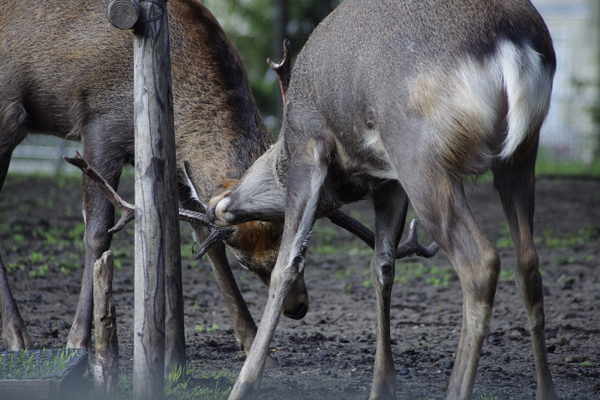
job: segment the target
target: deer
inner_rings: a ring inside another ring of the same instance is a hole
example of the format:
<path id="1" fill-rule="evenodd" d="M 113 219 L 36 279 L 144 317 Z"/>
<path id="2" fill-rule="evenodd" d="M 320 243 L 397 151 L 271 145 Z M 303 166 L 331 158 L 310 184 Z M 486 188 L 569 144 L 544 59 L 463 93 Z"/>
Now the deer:
<path id="1" fill-rule="evenodd" d="M 81 142 L 85 159 L 105 178 L 111 187 L 117 187 L 123 166 L 133 162 L 133 71 L 131 31 L 120 31 L 111 27 L 103 12 L 107 2 L 91 4 L 68 0 L 46 2 L 42 11 L 37 2 L 29 1 L 1 5 L 0 56 L 0 187 L 4 182 L 13 150 L 30 133 L 42 132 Z M 167 3 L 170 29 L 179 195 L 182 207 L 202 214 L 209 199 L 231 185 L 273 143 L 272 135 L 266 127 L 250 90 L 247 76 L 241 57 L 209 10 L 196 0 L 175 0 Z M 92 264 L 110 247 L 112 232 L 108 232 L 114 220 L 114 207 L 92 180 L 84 174 L 82 182 L 84 202 L 86 257 L 80 297 L 67 344 L 71 348 L 89 348 L 92 316 Z M 252 222 L 235 230 L 225 242 L 239 257 L 241 263 L 263 279 L 268 279 L 269 265 L 273 265 L 281 229 L 279 225 Z M 215 274 L 223 290 L 238 342 L 247 351 L 257 329 L 233 278 L 222 241 L 207 251 Z M 0 298 L 2 306 L 3 336 L 9 350 L 30 348 L 32 343 L 12 296 L 3 266 L 0 275 Z M 300 319 L 308 307 L 305 287 L 299 282 L 297 296 L 287 309 L 287 315 Z M 209 235 L 206 226 L 192 222 L 192 227 L 198 241 Z"/>
<path id="2" fill-rule="evenodd" d="M 369 267 L 377 301 L 377 344 L 370 399 L 396 399 L 395 372 L 390 342 L 390 299 L 394 276 L 394 251 L 402 235 L 409 202 L 426 230 L 450 259 L 459 277 L 463 294 L 463 319 L 455 362 L 446 394 L 446 399 L 469 399 L 472 394 L 480 351 L 488 333 L 501 262 L 499 254 L 480 229 L 468 205 L 462 179 L 491 170 L 508 223 L 517 257 L 516 282 L 529 318 L 537 382 L 536 400 L 557 399 L 550 373 L 545 342 L 542 279 L 533 238 L 535 167 L 540 129 L 548 111 L 556 62 L 551 37 L 541 16 L 528 0 L 444 1 L 417 2 L 406 0 L 346 0 L 317 26 L 297 58 L 286 95 L 282 125 L 277 142 L 248 169 L 239 182 L 209 202 L 208 216 L 220 226 L 232 226 L 252 220 L 281 221 L 284 225 L 278 257 L 271 276 L 268 299 L 253 345 L 228 399 L 252 399 L 258 396 L 268 350 L 284 301 L 305 269 L 306 253 L 315 220 L 332 214 L 343 204 L 370 197 L 375 211 L 375 248 Z"/>
<path id="3" fill-rule="evenodd" d="M 120 206 L 126 204 L 115 192 L 124 166 L 134 162 L 132 32 L 114 29 L 103 14 L 106 4 L 51 0 L 45 3 L 42 11 L 36 1 L 1 4 L 0 46 L 0 190 L 4 183 L 13 150 L 28 134 L 45 133 L 81 142 L 83 146 L 83 157 L 69 160 L 84 170 L 82 182 L 86 253 L 80 296 L 67 344 L 69 348 L 90 348 L 93 286 L 92 279 L 93 264 L 110 246 L 112 235 L 133 218 L 133 210 Z M 171 51 L 176 152 L 181 219 L 190 222 L 197 241 L 206 240 L 196 258 L 207 253 L 230 315 L 236 339 L 243 350 L 248 351 L 256 333 L 257 328 L 237 285 L 225 253 L 225 245 L 232 249 L 241 264 L 268 286 L 277 255 L 283 224 L 251 221 L 226 232 L 210 223 L 205 214 L 209 200 L 237 182 L 250 165 L 272 145 L 273 138 L 263 121 L 250 89 L 246 72 L 240 55 L 210 11 L 197 0 L 173 0 L 168 2 L 168 11 Z M 8 350 L 32 349 L 32 342 L 11 292 L 4 266 L 0 257 L 0 309 L 2 313 L 2 334 Z M 308 310 L 308 298 L 304 281 L 299 279 L 283 312 L 290 318 L 302 318 Z M 373 246 L 373 234 L 361 224 L 341 212 L 333 220 Z M 422 251 L 414 240 L 397 255 L 403 257 Z M 115 204 L 124 214 L 113 228 Z M 273 66 L 289 73 L 289 57 L 281 63 Z"/>

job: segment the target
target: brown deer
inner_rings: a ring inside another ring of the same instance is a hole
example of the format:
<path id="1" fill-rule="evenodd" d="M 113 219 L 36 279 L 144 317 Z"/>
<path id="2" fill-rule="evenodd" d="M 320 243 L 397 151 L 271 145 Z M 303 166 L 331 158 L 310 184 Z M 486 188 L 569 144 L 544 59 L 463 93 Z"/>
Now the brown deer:
<path id="1" fill-rule="evenodd" d="M 30 133 L 42 132 L 82 142 L 84 156 L 97 173 L 105 177 L 104 187 L 117 187 L 123 165 L 133 161 L 133 80 L 132 33 L 111 27 L 104 14 L 105 4 L 66 0 L 44 2 L 24 1 L 0 4 L 0 189 L 4 182 L 13 150 Z M 238 53 L 210 12 L 197 0 L 173 0 L 168 3 L 176 135 L 176 148 L 180 200 L 184 208 L 201 213 L 182 212 L 182 219 L 190 222 L 198 240 L 213 236 L 201 217 L 210 198 L 234 184 L 243 173 L 272 143 L 272 136 L 265 126 L 251 94 L 245 70 Z M 87 174 L 83 178 L 86 254 L 85 267 L 80 298 L 68 342 L 68 347 L 85 348 L 89 346 L 92 316 L 92 265 L 109 248 L 113 232 L 122 227 L 125 221 L 109 231 L 114 221 L 114 206 Z M 236 227 L 225 241 L 243 265 L 268 286 L 283 228 L 283 224 L 252 221 Z M 231 317 L 237 340 L 245 350 L 249 349 L 257 329 L 231 273 L 223 243 L 218 240 L 208 253 Z M 10 291 L 4 268 L 0 258 L 0 300 L 4 341 L 9 351 L 31 347 L 31 342 Z M 302 318 L 308 309 L 308 299 L 303 280 L 298 279 L 283 313 L 292 318 Z M 336 213 L 332 221 L 355 233 L 373 246 L 373 233 L 342 213 Z M 432 255 L 435 251 L 424 253 L 416 242 L 398 251 L 398 257 L 414 254 Z M 289 56 L 279 68 L 284 76 L 289 70 Z"/>
<path id="2" fill-rule="evenodd" d="M 0 4 L 0 188 L 4 181 L 13 149 L 30 133 L 42 132 L 82 142 L 84 156 L 113 187 L 117 186 L 123 165 L 133 161 L 133 86 L 132 35 L 130 31 L 119 31 L 110 25 L 104 13 L 107 2 L 96 3 L 69 0 L 44 2 L 26 1 Z M 176 134 L 176 149 L 181 203 L 185 208 L 202 212 L 209 199 L 233 184 L 242 174 L 272 143 L 272 135 L 265 126 L 251 93 L 243 64 L 238 53 L 210 12 L 197 0 L 175 0 L 168 3 Z M 114 220 L 114 208 L 90 178 L 83 176 L 86 255 L 85 269 L 79 303 L 68 341 L 68 347 L 88 347 L 92 317 L 92 265 L 109 248 L 112 236 L 108 231 Z M 282 229 L 282 224 L 251 222 L 235 230 L 227 242 L 244 265 L 268 283 L 268 273 L 274 264 Z M 238 341 L 246 350 L 250 347 L 256 328 L 231 274 L 224 247 L 221 243 L 208 251 L 213 269 L 223 289 Z M 0 299 L 3 321 L 3 335 L 8 349 L 15 351 L 32 345 L 13 299 L 0 260 Z M 303 316 L 309 305 L 303 282 L 298 281 L 297 295 L 286 309 L 287 315 L 298 318 Z M 193 224 L 195 233 L 200 241 L 209 232 L 203 225 Z"/>
<path id="3" fill-rule="evenodd" d="M 231 225 L 250 220 L 285 221 L 280 250 L 271 278 L 269 297 L 255 340 L 229 399 L 251 399 L 258 394 L 268 347 L 285 300 L 304 268 L 305 254 L 315 219 L 332 213 L 343 204 L 368 196 L 373 200 L 375 215 L 375 249 L 371 263 L 371 275 L 377 298 L 377 345 L 371 399 L 395 399 L 395 373 L 390 344 L 390 298 L 394 275 L 394 251 L 402 233 L 408 200 L 426 229 L 452 261 L 460 279 L 464 298 L 462 328 L 455 364 L 446 395 L 447 399 L 467 399 L 471 397 L 480 351 L 489 327 L 500 266 L 499 254 L 482 233 L 466 201 L 462 177 L 491 169 L 509 224 L 517 258 L 517 283 L 529 316 L 537 379 L 537 400 L 556 399 L 549 370 L 545 345 L 542 282 L 532 234 L 534 205 L 534 169 L 540 128 L 547 113 L 556 61 L 550 35 L 540 15 L 528 0 L 447 1 L 371 0 L 346 0 L 316 28 L 298 57 L 286 97 L 282 129 L 278 140 L 244 175 L 239 183 L 210 202 L 209 212 L 219 225 Z"/>

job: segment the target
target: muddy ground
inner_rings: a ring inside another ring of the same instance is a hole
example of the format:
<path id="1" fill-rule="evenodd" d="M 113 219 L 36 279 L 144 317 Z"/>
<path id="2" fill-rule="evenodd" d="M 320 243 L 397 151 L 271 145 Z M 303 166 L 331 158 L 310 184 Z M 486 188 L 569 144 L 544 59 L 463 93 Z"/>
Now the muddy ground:
<path id="1" fill-rule="evenodd" d="M 356 239 L 327 221 L 319 221 L 309 251 L 305 275 L 310 297 L 310 311 L 301 322 L 281 317 L 271 348 L 279 367 L 265 371 L 261 399 L 368 399 L 375 349 L 375 297 L 367 274 L 371 251 Z M 600 180 L 542 179 L 538 180 L 535 226 L 544 284 L 549 362 L 558 394 L 565 399 L 600 399 Z M 9 176 L 0 196 L 0 249 L 17 302 L 36 347 L 64 347 L 78 298 L 84 252 L 80 178 L 40 178 Z M 412 258 L 397 263 L 392 303 L 392 335 L 398 399 L 440 399 L 444 396 L 460 334 L 462 297 L 460 284 L 445 254 L 439 254 L 431 260 Z M 532 353 L 526 314 L 517 295 L 514 280 L 515 258 L 497 194 L 488 183 L 466 184 L 473 211 L 489 239 L 498 246 L 503 263 L 490 332 L 483 349 L 476 380 L 474 398 L 533 399 L 535 388 Z M 238 350 L 224 302 L 207 260 L 193 261 L 190 229 L 182 225 L 182 243 L 188 367 L 197 372 L 215 374 L 225 370 L 237 375 L 245 357 Z M 116 257 L 114 295 L 118 316 L 121 365 L 125 374 L 131 374 L 133 350 L 133 226 L 115 236 L 112 248 Z M 268 290 L 234 262 L 234 271 L 253 316 L 259 322 Z M 373 225 L 369 204 L 361 203 L 345 209 L 362 222 Z M 132 202 L 133 179 L 124 179 L 119 190 Z"/>

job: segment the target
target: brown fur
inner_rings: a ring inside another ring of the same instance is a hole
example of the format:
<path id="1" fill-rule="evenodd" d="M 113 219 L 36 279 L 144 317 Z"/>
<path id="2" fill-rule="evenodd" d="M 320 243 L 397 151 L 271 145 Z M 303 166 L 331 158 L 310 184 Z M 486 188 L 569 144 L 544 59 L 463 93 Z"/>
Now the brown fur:
<path id="1" fill-rule="evenodd" d="M 0 188 L 4 181 L 12 151 L 29 133 L 46 133 L 83 143 L 84 158 L 115 187 L 118 183 L 122 166 L 134 161 L 132 32 L 115 29 L 109 24 L 104 13 L 107 1 L 50 0 L 41 4 L 35 0 L 0 4 Z M 168 2 L 176 151 L 181 203 L 192 209 L 204 208 L 194 200 L 188 178 L 200 201 L 207 204 L 209 199 L 235 183 L 247 169 L 272 144 L 272 136 L 263 123 L 249 87 L 246 72 L 239 54 L 210 12 L 197 0 L 173 0 Z M 83 186 L 86 221 L 86 266 L 80 302 L 69 340 L 69 346 L 84 347 L 88 344 L 91 318 L 91 270 L 93 263 L 110 245 L 111 237 L 107 232 L 114 219 L 114 209 L 90 180 L 84 178 Z M 269 231 L 268 227 L 250 224 L 227 242 L 237 253 L 263 257 L 245 265 L 263 270 L 272 268 L 278 244 L 261 236 Z M 205 232 L 196 226 L 196 232 L 201 239 Z M 214 268 L 230 268 L 221 262 Z M 213 260 L 226 258 L 214 256 Z"/>

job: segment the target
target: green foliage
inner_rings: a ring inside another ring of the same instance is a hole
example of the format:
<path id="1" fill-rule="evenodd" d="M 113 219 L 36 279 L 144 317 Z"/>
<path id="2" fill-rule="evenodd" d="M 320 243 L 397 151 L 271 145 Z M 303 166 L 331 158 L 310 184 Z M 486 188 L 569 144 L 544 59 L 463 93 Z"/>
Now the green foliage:
<path id="1" fill-rule="evenodd" d="M 44 348 L 41 352 L 24 350 L 16 352 L 8 352 L 0 357 L 0 363 L 3 367 L 0 372 L 0 379 L 25 379 L 40 378 L 58 375 L 67 368 L 69 362 L 78 354 L 78 350 L 63 349 L 53 350 Z"/>
<path id="2" fill-rule="evenodd" d="M 498 249 L 509 248 L 513 248 L 513 243 L 508 224 L 506 221 L 502 221 L 501 225 L 502 227 L 502 235 L 496 242 L 496 246 Z"/>
<path id="3" fill-rule="evenodd" d="M 498 400 L 498 397 L 491 394 L 489 394 L 483 393 L 485 394 L 481 394 L 480 399 L 483 400 Z"/>
<path id="4" fill-rule="evenodd" d="M 434 264 L 427 265 L 423 262 L 400 262 L 396 264 L 396 276 L 394 280 L 395 282 L 408 283 L 411 279 L 422 280 L 436 287 L 448 286 L 456 277 L 455 273 L 452 267 L 450 266 L 442 268 Z"/>
<path id="5" fill-rule="evenodd" d="M 235 373 L 224 370 L 216 374 L 206 374 L 201 372 L 198 368 L 190 373 L 183 368 L 174 368 L 165 378 L 164 398 L 168 400 L 223 400 L 227 398 L 235 380 Z M 122 370 L 119 375 L 118 392 L 114 400 L 128 400 L 132 398 L 133 386 L 132 379 L 124 374 Z M 207 379 L 212 379 L 215 383 L 215 387 L 204 387 L 196 384 L 194 378 Z"/>
<path id="6" fill-rule="evenodd" d="M 15 247 L 16 246 L 20 247 L 25 245 L 26 241 L 25 242 L 25 237 L 23 234 L 17 233 L 15 234 L 14 234 L 12 238 L 15 243 Z"/>
<path id="7" fill-rule="evenodd" d="M 338 271 L 334 272 L 334 276 L 339 279 L 350 278 L 354 273 L 358 271 L 358 268 L 355 266 L 350 266 L 342 271 Z"/>
<path id="8" fill-rule="evenodd" d="M 499 280 L 502 281 L 514 281 L 515 277 L 515 273 L 514 269 L 507 269 L 505 270 L 501 270 L 499 277 Z"/>
<path id="9" fill-rule="evenodd" d="M 561 176 L 578 175 L 583 175 L 595 177 L 600 177 L 600 159 L 597 159 L 589 164 L 584 163 L 580 161 L 572 161 L 558 162 L 545 154 L 544 150 L 540 148 L 540 150 L 536 164 L 536 175 L 557 175 Z"/>
<path id="10" fill-rule="evenodd" d="M 195 327 L 195 330 L 199 332 L 215 332 L 219 330 L 218 326 L 215 324 L 211 325 L 213 326 L 209 328 L 205 328 L 202 326 L 197 324 Z"/>
<path id="11" fill-rule="evenodd" d="M 43 265 L 39 267 L 37 271 L 34 269 L 33 269 L 28 272 L 28 276 L 31 278 L 37 278 L 45 276 L 45 274 L 49 269 L 48 265 Z"/>
<path id="12" fill-rule="evenodd" d="M 274 42 L 275 34 L 274 30 L 276 13 L 273 0 L 255 0 L 251 1 L 237 0 L 205 0 L 204 3 L 215 16 L 240 53 L 248 73 L 251 89 L 263 114 L 267 117 L 267 125 L 274 131 L 278 130 L 278 121 L 282 116 L 277 114 L 277 103 L 281 97 L 278 80 L 276 74 L 270 70 L 266 62 L 267 58 L 279 62 L 276 54 L 280 54 L 283 44 Z M 299 53 L 311 32 L 324 16 L 323 13 L 322 0 L 299 0 L 292 2 L 287 2 L 287 16 L 286 37 L 291 42 L 293 58 Z"/>
<path id="13" fill-rule="evenodd" d="M 536 244 L 538 244 L 555 250 L 562 249 L 570 250 L 576 246 L 582 246 L 587 244 L 591 241 L 600 241 L 600 227 L 598 226 L 589 225 L 579 229 L 577 233 L 567 232 L 559 236 L 555 235 L 554 229 L 548 229 L 543 232 L 541 237 L 536 238 Z"/>
<path id="14" fill-rule="evenodd" d="M 44 261 L 45 258 L 43 254 L 38 252 L 32 252 L 29 256 L 29 260 L 30 260 L 32 264 L 36 265 Z"/>

